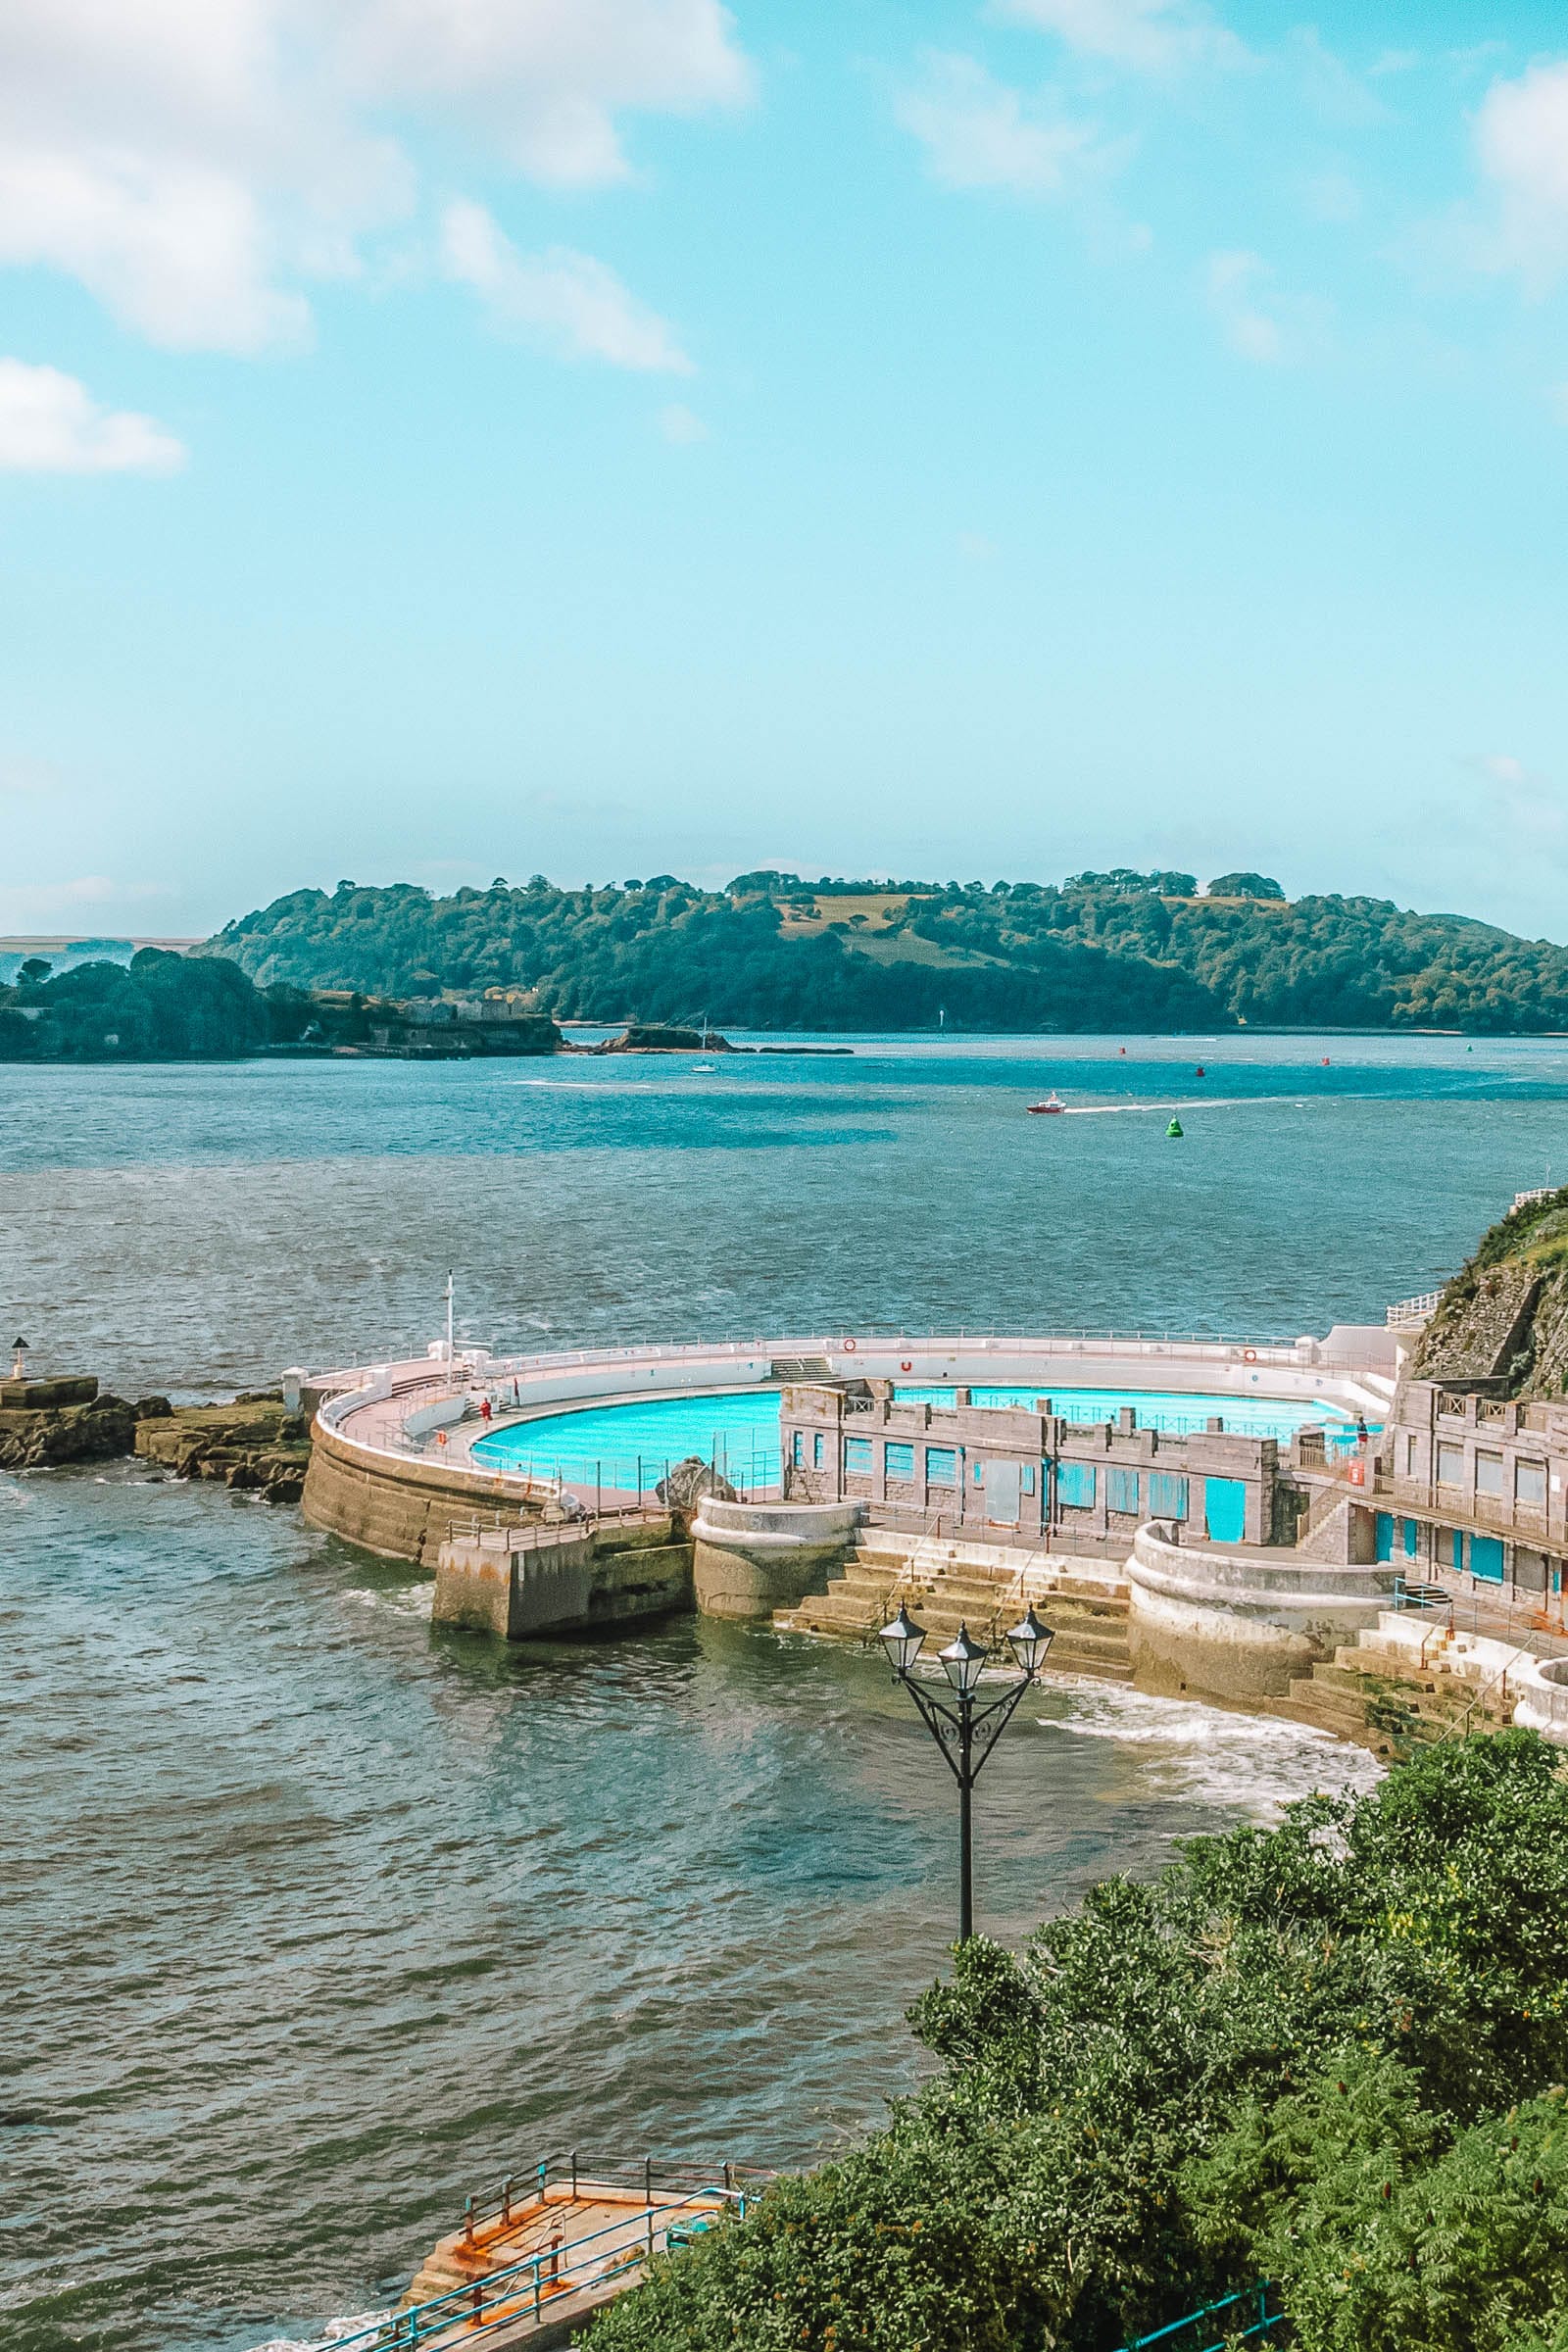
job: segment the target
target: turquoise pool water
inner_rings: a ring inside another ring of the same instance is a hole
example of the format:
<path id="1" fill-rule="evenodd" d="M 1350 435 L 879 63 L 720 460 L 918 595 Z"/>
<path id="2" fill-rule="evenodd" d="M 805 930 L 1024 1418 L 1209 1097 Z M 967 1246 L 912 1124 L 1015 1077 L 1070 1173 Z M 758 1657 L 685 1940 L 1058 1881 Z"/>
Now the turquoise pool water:
<path id="1" fill-rule="evenodd" d="M 779 1479 L 778 1391 L 768 1388 L 683 1397 L 665 1397 L 564 1410 L 490 1435 L 473 1446 L 475 1460 L 546 1475 L 558 1472 L 570 1484 L 601 1482 L 606 1488 L 628 1489 L 655 1484 L 668 1465 L 694 1453 L 718 1463 L 738 1485 L 771 1485 Z M 1313 1400 L 1059 1387 L 1049 1388 L 975 1387 L 970 1397 L 979 1407 L 1032 1406 L 1036 1395 L 1051 1394 L 1055 1410 L 1078 1422 L 1112 1420 L 1123 1405 L 1135 1408 L 1141 1425 L 1179 1435 L 1201 1429 L 1209 1416 L 1222 1414 L 1228 1431 L 1284 1441 L 1308 1422 L 1352 1426 L 1341 1409 Z M 951 1405 L 952 1387 L 900 1386 L 895 1393 L 902 1400 Z"/>

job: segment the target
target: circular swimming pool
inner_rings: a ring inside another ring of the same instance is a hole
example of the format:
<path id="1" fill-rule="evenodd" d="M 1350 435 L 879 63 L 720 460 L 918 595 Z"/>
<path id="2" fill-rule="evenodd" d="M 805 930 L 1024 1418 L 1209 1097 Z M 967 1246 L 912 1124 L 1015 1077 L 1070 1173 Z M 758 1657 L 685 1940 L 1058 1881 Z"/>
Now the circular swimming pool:
<path id="1" fill-rule="evenodd" d="M 653 1485 L 671 1464 L 694 1454 L 717 1464 L 736 1483 L 751 1488 L 775 1484 L 780 1476 L 777 1387 L 753 1387 L 746 1390 L 592 1404 L 539 1416 L 495 1432 L 474 1443 L 471 1458 L 478 1464 L 628 1491 Z M 1132 1407 L 1140 1425 L 1177 1436 L 1202 1430 L 1210 1417 L 1221 1416 L 1228 1432 L 1287 1442 L 1302 1425 L 1322 1425 L 1353 1442 L 1353 1418 L 1325 1400 L 1098 1388 L 971 1386 L 969 1394 L 975 1407 L 1033 1407 L 1037 1396 L 1050 1394 L 1055 1412 L 1081 1424 L 1113 1420 L 1123 1407 Z M 951 1407 L 954 1388 L 899 1385 L 894 1394 L 902 1401 Z"/>

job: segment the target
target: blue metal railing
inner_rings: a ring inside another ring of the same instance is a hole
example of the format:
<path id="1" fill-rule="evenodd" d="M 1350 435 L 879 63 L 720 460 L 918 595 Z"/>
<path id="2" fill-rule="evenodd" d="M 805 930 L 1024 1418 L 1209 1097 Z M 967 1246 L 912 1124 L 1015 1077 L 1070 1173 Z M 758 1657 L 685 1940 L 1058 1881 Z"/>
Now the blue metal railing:
<path id="1" fill-rule="evenodd" d="M 1204 2306 L 1130 2342 L 1120 2352 L 1145 2352 L 1145 2347 L 1169 2346 L 1169 2352 L 1225 2352 L 1226 2345 L 1245 2340 L 1282 2323 L 1285 2315 L 1278 2307 L 1278 2291 L 1274 2281 L 1264 2280 Z M 1216 2336 L 1204 2325 L 1227 2313 L 1235 2314 Z M 1189 2330 L 1197 2330 L 1197 2339 L 1191 2345 L 1172 2341 Z M 1247 2325 L 1240 2325 L 1250 2308 L 1255 2314 Z"/>

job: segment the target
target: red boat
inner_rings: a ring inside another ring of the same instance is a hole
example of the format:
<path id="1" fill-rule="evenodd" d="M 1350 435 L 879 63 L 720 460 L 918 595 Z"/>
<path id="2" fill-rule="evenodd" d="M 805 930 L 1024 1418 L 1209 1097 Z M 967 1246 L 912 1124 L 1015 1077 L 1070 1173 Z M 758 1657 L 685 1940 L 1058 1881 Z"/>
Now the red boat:
<path id="1" fill-rule="evenodd" d="M 1027 1106 L 1031 1115 L 1042 1115 L 1064 1114 L 1067 1107 L 1054 1091 L 1047 1100 Z"/>

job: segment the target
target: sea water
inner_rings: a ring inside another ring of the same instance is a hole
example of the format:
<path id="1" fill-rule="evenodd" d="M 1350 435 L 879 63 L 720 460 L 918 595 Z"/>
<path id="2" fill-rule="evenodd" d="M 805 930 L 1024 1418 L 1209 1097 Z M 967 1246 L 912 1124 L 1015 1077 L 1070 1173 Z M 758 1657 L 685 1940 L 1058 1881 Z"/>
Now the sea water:
<path id="1" fill-rule="evenodd" d="M 388 2305 L 467 2194 L 552 2151 L 804 2163 L 875 2122 L 919 2069 L 900 2012 L 944 1964 L 956 1896 L 952 1787 L 909 1706 L 865 1654 L 691 1619 L 603 1642 L 512 1648 L 429 1626 L 429 1582 L 243 1496 L 118 1465 L 0 1480 L 0 1671 L 5 1681 L 0 2333 L 10 2352 L 249 2352 Z M 221 1395 L 304 1364 L 371 1360 L 435 1337 L 451 1266 L 461 1334 L 500 1348 L 783 1329 L 1102 1327 L 1294 1334 L 1368 1317 L 1451 1269 L 1515 1190 L 1568 1169 L 1568 1051 L 1554 1042 L 1111 1041 L 858 1042 L 850 1061 L 721 1060 L 710 1078 L 676 1060 L 416 1065 L 348 1062 L 0 1071 L 0 1309 L 47 1368 L 95 1368 L 123 1394 Z M 1311 1787 L 1366 1784 L 1370 1760 L 1300 1729 L 1096 1686 L 1051 1683 L 998 1746 L 976 1799 L 980 1923 L 1009 1940 L 1109 1871 L 1158 1869 L 1181 1837 L 1260 1819 Z M 1022 1106 L 1055 1085 L 1078 1116 L 1030 1120 Z"/>

